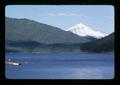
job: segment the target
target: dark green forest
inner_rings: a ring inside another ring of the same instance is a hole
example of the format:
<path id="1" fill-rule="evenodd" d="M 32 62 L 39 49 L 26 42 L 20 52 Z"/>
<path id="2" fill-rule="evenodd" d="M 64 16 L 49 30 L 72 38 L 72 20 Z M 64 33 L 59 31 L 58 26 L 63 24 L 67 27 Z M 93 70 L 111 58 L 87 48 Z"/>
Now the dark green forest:
<path id="1" fill-rule="evenodd" d="M 115 50 L 114 49 L 114 33 L 110 34 L 110 35 L 106 37 L 95 41 L 82 44 L 80 44 L 80 49 L 85 52 L 107 52 Z"/>

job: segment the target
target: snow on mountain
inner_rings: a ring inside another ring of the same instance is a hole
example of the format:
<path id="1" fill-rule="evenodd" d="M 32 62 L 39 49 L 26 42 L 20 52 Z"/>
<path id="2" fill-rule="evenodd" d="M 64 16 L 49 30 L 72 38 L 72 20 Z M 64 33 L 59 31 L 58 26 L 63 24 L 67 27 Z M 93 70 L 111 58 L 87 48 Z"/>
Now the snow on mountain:
<path id="1" fill-rule="evenodd" d="M 69 31 L 80 36 L 86 37 L 87 36 L 91 36 L 95 38 L 99 39 L 108 35 L 108 34 L 101 32 L 93 30 L 89 27 L 81 23 L 79 24 L 78 24 L 74 26 L 67 30 L 68 31 Z"/>

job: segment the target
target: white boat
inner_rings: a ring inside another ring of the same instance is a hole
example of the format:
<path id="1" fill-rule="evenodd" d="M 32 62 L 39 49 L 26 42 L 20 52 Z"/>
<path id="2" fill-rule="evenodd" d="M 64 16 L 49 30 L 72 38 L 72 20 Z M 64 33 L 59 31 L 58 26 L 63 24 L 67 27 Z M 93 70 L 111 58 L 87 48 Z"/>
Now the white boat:
<path id="1" fill-rule="evenodd" d="M 16 65 L 20 65 L 20 63 L 12 63 L 10 64 Z"/>
<path id="2" fill-rule="evenodd" d="M 8 61 L 6 61 L 6 64 L 18 65 L 21 65 L 21 63 L 14 62 Z"/>

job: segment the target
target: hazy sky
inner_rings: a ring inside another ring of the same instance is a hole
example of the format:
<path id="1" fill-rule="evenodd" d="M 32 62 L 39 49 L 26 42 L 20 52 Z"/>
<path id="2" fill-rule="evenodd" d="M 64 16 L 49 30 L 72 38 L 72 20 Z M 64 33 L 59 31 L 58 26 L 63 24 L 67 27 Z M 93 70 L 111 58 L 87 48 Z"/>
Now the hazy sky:
<path id="1" fill-rule="evenodd" d="M 94 29 L 95 30 L 101 31 L 107 33 L 115 32 L 114 31 L 114 7 L 111 5 L 7 5 L 5 9 L 5 16 L 9 17 L 18 18 L 26 18 L 30 19 L 43 23 L 51 25 L 58 27 L 59 27 L 64 30 L 66 30 L 70 28 L 70 27 L 80 23 L 82 23 Z"/>

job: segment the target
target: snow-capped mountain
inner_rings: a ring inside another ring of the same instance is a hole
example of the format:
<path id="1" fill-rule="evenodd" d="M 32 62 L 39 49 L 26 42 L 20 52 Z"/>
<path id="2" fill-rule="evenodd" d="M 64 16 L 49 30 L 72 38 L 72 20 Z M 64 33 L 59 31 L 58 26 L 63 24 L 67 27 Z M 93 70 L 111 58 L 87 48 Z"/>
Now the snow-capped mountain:
<path id="1" fill-rule="evenodd" d="M 108 35 L 108 34 L 102 32 L 96 31 L 85 25 L 81 23 L 79 24 L 78 24 L 74 26 L 67 30 L 68 31 L 69 31 L 80 36 L 86 37 L 90 36 L 98 39 L 102 38 Z"/>

